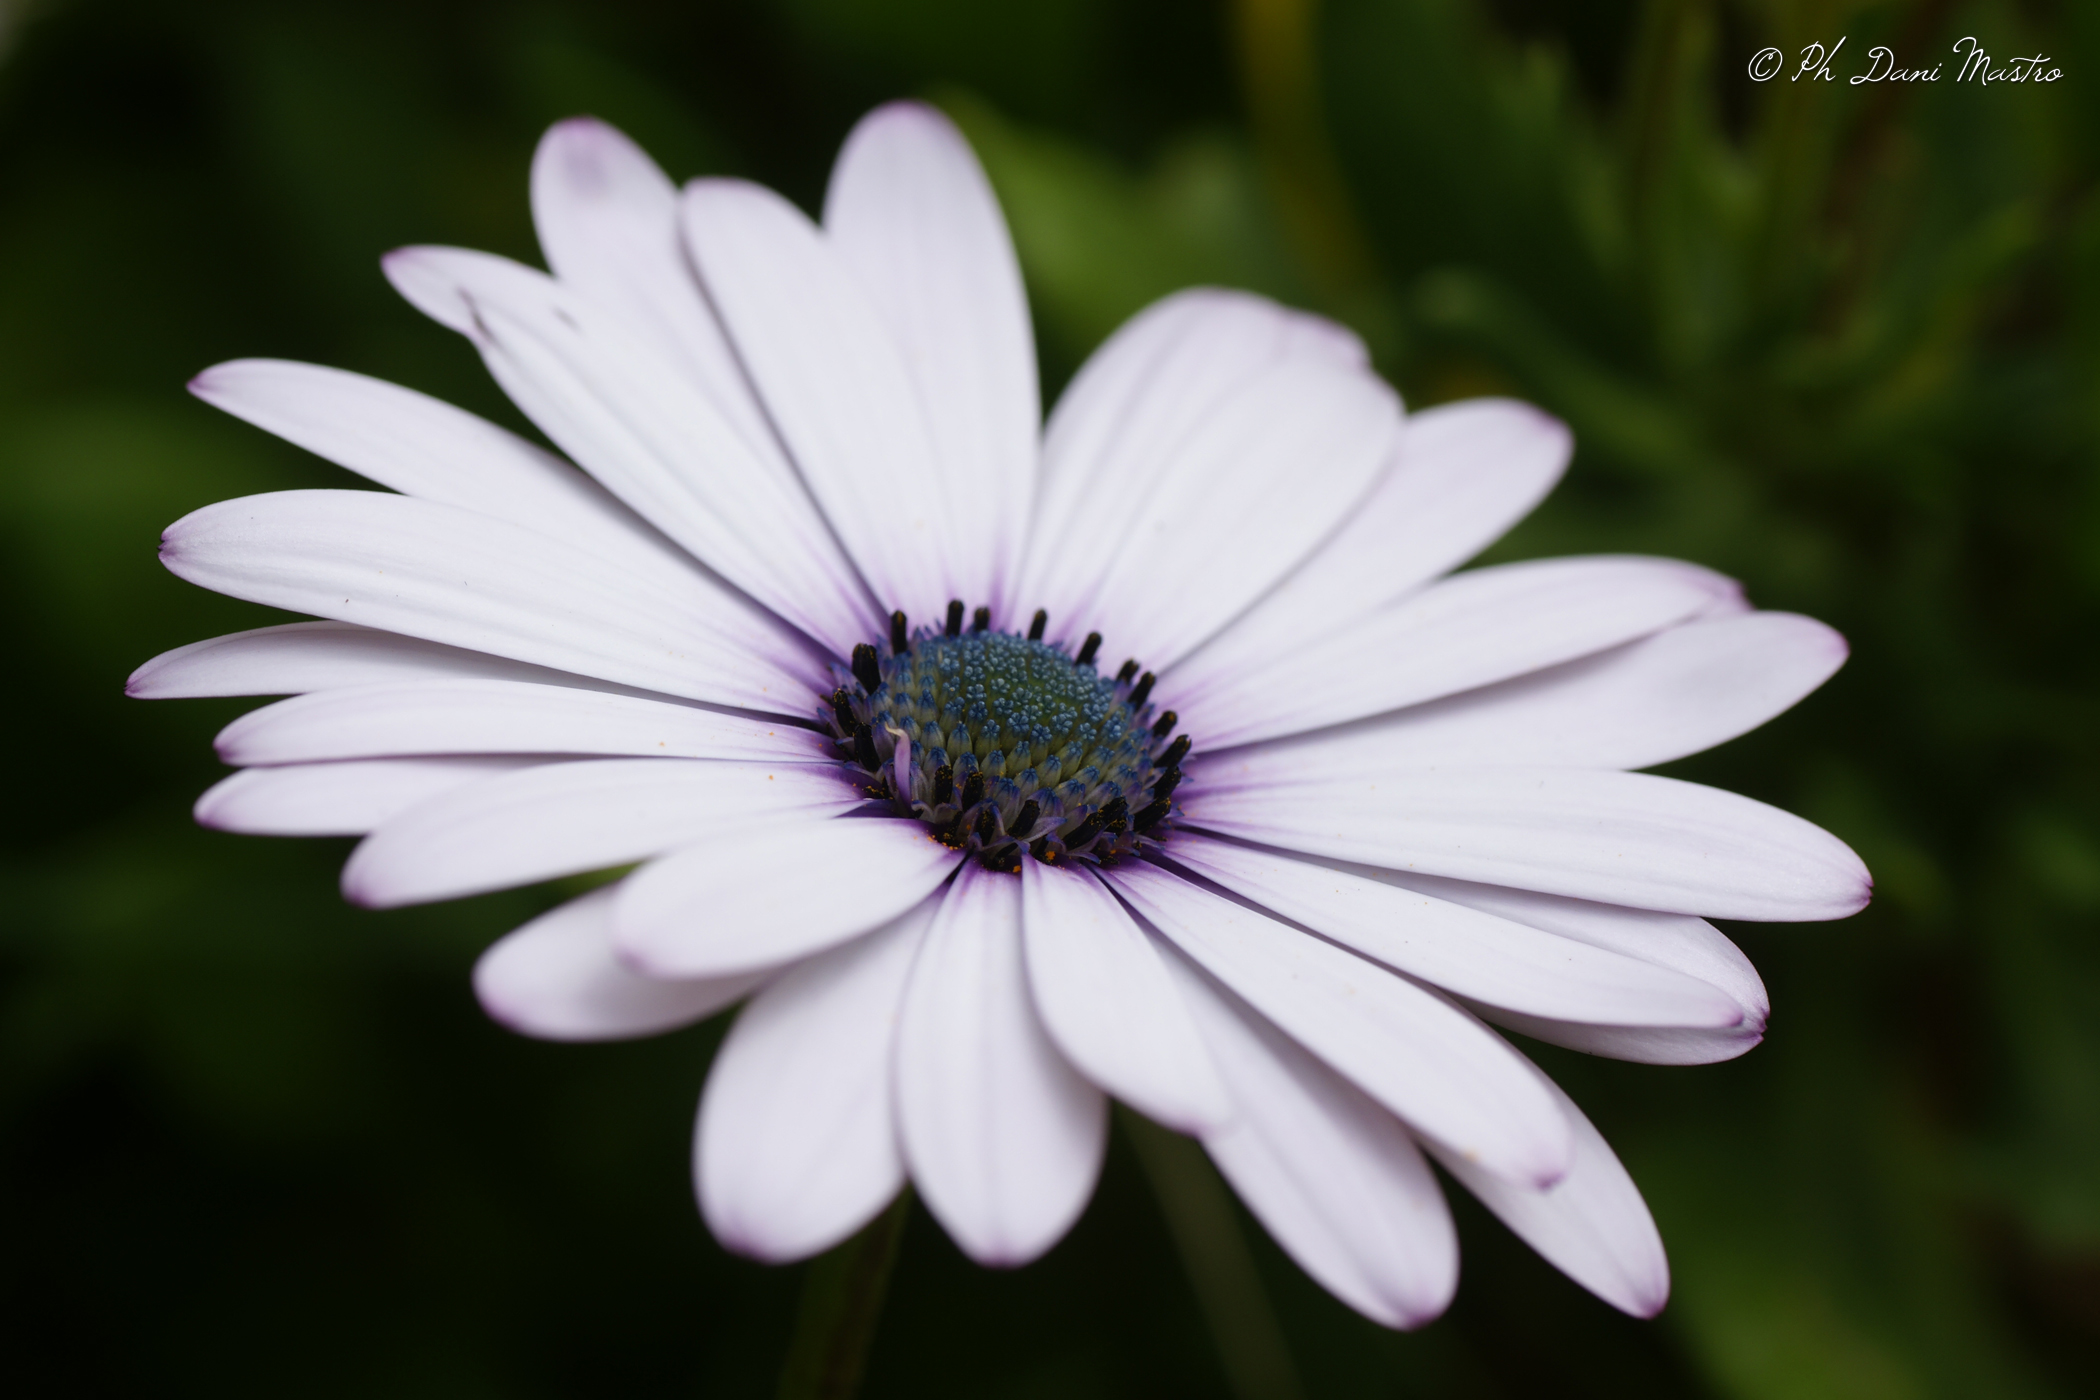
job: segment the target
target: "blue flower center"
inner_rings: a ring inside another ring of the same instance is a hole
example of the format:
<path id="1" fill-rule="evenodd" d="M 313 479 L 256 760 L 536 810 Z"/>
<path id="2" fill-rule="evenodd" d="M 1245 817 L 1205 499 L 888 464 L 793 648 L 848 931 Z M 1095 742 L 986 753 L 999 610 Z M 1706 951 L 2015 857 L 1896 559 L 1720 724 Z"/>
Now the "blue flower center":
<path id="1" fill-rule="evenodd" d="M 888 647 L 862 643 L 831 697 L 827 719 L 846 757 L 862 770 L 872 790 L 927 823 L 942 840 L 977 857 L 989 869 L 1018 871 L 1023 852 L 1052 865 L 1082 859 L 1104 864 L 1149 842 L 1169 816 L 1189 740 L 1171 738 L 1178 718 L 1171 710 L 1155 717 L 1149 699 L 1154 677 L 1130 660 L 1112 678 L 1096 671 L 1097 633 L 1076 654 L 1041 639 L 1048 619 L 1039 611 L 1028 636 L 989 630 L 989 610 L 978 608 L 970 631 L 962 628 L 963 604 L 951 602 L 945 627 L 907 632 L 904 614 L 893 614 Z"/>

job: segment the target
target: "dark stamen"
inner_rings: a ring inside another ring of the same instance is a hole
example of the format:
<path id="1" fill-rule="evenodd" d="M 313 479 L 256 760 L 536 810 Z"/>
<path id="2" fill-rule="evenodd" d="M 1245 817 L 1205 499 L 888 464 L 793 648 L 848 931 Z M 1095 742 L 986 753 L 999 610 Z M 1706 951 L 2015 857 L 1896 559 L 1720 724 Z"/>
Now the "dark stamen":
<path id="1" fill-rule="evenodd" d="M 1143 674 L 1128 698 L 1128 702 L 1133 709 L 1140 709 L 1145 705 L 1156 679 L 1155 674 L 1148 671 Z"/>
<path id="2" fill-rule="evenodd" d="M 835 722 L 841 736 L 850 736 L 858 722 L 852 710 L 848 693 L 845 687 L 840 686 L 832 693 L 831 700 Z"/>
<path id="3" fill-rule="evenodd" d="M 1139 672 L 1139 663 L 1133 658 L 1126 660 L 1119 669 L 1116 679 L 1118 683 L 1127 683 Z"/>
<path id="4" fill-rule="evenodd" d="M 1047 626 L 1047 611 L 1039 609 L 1034 615 L 1027 638 L 1032 641 L 1041 641 Z"/>
<path id="5" fill-rule="evenodd" d="M 1036 860 L 1046 865 L 1056 865 L 1061 858 L 1061 847 L 1053 846 L 1050 837 L 1046 835 L 1030 845 L 1029 850 Z"/>
<path id="6" fill-rule="evenodd" d="M 1185 734 L 1175 740 L 1158 760 L 1162 768 L 1178 767 L 1189 751 L 1192 743 L 1191 737 Z"/>
<path id="7" fill-rule="evenodd" d="M 1102 640 L 1101 633 L 1089 633 L 1075 659 L 1077 665 L 1092 666 Z"/>
<path id="8" fill-rule="evenodd" d="M 989 630 L 991 618 L 990 609 L 985 606 L 980 606 L 973 612 L 970 631 L 975 632 L 984 632 Z"/>
<path id="9" fill-rule="evenodd" d="M 880 666 L 876 650 L 872 644 L 860 643 L 855 646 L 851 660 L 852 672 L 867 693 L 871 695 L 881 686 Z"/>
<path id="10" fill-rule="evenodd" d="M 1158 719 L 1151 728 L 1151 735 L 1156 740 L 1165 738 L 1171 733 L 1178 723 L 1178 712 L 1171 710 L 1166 710 Z"/>
<path id="11" fill-rule="evenodd" d="M 1159 799 L 1139 811 L 1132 819 L 1132 825 L 1137 832 L 1142 834 L 1147 832 L 1167 815 L 1171 808 L 1171 803 L 1165 799 Z"/>
<path id="12" fill-rule="evenodd" d="M 1105 821 L 1104 810 L 1093 813 L 1084 818 L 1064 839 L 1068 849 L 1082 847 L 1095 838 L 1099 833 Z"/>
<path id="13" fill-rule="evenodd" d="M 948 602 L 944 632 L 947 637 L 960 636 L 964 611 L 964 605 L 960 599 Z"/>
<path id="14" fill-rule="evenodd" d="M 1032 830 L 1039 818 L 1040 812 L 1039 804 L 1032 799 L 1023 804 L 1018 813 L 1010 833 L 1018 838 L 1025 839 L 1028 833 Z"/>
<path id="15" fill-rule="evenodd" d="M 989 845 L 998 834 L 996 812 L 991 806 L 983 808 L 975 824 L 975 833 L 980 844 Z"/>
<path id="16" fill-rule="evenodd" d="M 879 761 L 875 746 L 873 730 L 865 725 L 859 725 L 854 734 L 854 749 L 856 759 L 862 767 L 870 772 L 875 772 L 879 766 Z"/>
<path id="17" fill-rule="evenodd" d="M 893 655 L 902 655 L 908 650 L 909 644 L 906 615 L 902 610 L 891 613 L 889 639 Z"/>
<path id="18" fill-rule="evenodd" d="M 943 764 L 936 767 L 933 777 L 932 804 L 937 807 L 950 801 L 954 793 L 954 770 L 952 765 Z"/>
<path id="19" fill-rule="evenodd" d="M 1103 819 L 1103 826 L 1106 831 L 1119 834 L 1127 830 L 1129 826 L 1129 810 L 1127 800 L 1119 796 L 1106 805 L 1099 814 Z"/>
<path id="20" fill-rule="evenodd" d="M 1167 800 L 1183 778 L 1180 769 L 1169 767 L 1153 786 L 1152 793 L 1155 800 Z"/>
<path id="21" fill-rule="evenodd" d="M 966 811 L 976 806 L 983 801 L 985 790 L 985 777 L 981 771 L 972 771 L 965 779 L 959 806 Z"/>

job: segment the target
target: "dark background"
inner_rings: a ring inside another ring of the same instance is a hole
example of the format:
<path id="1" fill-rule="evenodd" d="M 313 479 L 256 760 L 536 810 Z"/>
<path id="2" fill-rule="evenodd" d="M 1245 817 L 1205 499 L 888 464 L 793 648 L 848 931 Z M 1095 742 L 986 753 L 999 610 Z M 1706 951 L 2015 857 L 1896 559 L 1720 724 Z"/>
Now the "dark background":
<path id="1" fill-rule="evenodd" d="M 375 259 L 403 242 L 457 242 L 535 260 L 524 178 L 538 132 L 579 111 L 623 125 L 675 175 L 743 173 L 813 205 L 838 141 L 867 106 L 913 93 L 943 102 L 976 141 L 1015 225 L 1051 391 L 1114 323 L 1187 282 L 1248 285 L 1357 325 L 1412 404 L 1513 391 L 1567 418 L 1580 443 L 1570 481 L 1494 557 L 1615 549 L 1678 554 L 1741 576 L 1760 605 L 1812 612 L 1848 634 L 1854 659 L 1825 690 L 1765 730 L 1672 770 L 1791 807 L 1850 840 L 1878 875 L 1876 904 L 1846 924 L 1735 928 L 1774 991 L 1770 1039 L 1741 1062 L 1671 1070 L 1537 1051 L 1614 1140 L 1654 1208 L 1675 1264 L 1674 1301 L 1650 1324 L 1610 1312 L 1461 1202 L 1465 1279 L 1450 1315 L 1413 1336 L 1381 1332 L 1327 1297 L 1245 1224 L 1307 1396 L 2049 1397 L 2100 1394 L 2100 632 L 2100 5 L 1389 0 L 1111 0 L 254 4 L 14 3 L 0 66 L 0 572 L 8 605 L 0 961 L 0 1381 L 13 1395 L 765 1396 L 790 1329 L 799 1274 L 725 1257 L 699 1224 L 686 1177 L 691 1113 L 719 1024 L 640 1044 L 574 1048 L 521 1041 L 481 1017 L 466 978 L 477 949 L 552 897 L 542 890 L 392 914 L 347 910 L 333 884 L 348 843 L 243 839 L 194 829 L 187 804 L 219 774 L 208 741 L 246 702 L 127 703 L 124 674 L 161 649 L 268 619 L 159 571 L 158 529 L 212 499 L 347 478 L 185 396 L 190 374 L 235 355 L 305 357 L 402 381 L 516 423 L 467 347 L 391 295 Z M 921 1212 L 911 1226 L 867 1387 L 877 1397 L 1227 1396 L 1234 1393 L 1131 1145 L 1118 1134 L 1097 1200 L 1046 1261 L 1009 1275 L 967 1265 Z M 2051 54 L 2058 84 L 1852 86 L 1875 41 L 1925 67 L 1972 33 L 1995 55 Z M 1834 84 L 1748 81 L 1752 52 L 1843 36 Z"/>

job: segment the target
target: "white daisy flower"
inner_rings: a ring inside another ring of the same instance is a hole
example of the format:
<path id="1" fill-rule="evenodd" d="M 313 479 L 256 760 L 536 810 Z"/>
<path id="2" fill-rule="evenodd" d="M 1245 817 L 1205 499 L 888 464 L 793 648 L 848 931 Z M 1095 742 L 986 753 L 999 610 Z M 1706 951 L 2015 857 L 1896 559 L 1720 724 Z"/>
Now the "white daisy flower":
<path id="1" fill-rule="evenodd" d="M 1652 1315 L 1668 1293 L 1663 1247 L 1633 1183 L 1584 1115 L 1495 1028 L 1605 1056 L 1680 1065 L 1734 1057 L 1759 1041 L 1769 1004 L 1748 960 L 1705 919 L 1836 919 L 1865 904 L 1870 876 L 1843 843 L 1794 816 L 1716 789 L 1632 772 L 1716 745 L 1783 711 L 1835 671 L 1845 644 L 1814 620 L 1747 609 L 1734 583 L 1691 564 L 1636 556 L 1554 559 L 1451 573 L 1533 507 L 1568 461 L 1567 430 L 1524 404 L 1485 399 L 1404 415 L 1349 331 L 1247 294 L 1190 290 L 1140 313 L 1093 356 L 1042 426 L 1028 306 L 1000 209 L 966 142 L 937 112 L 911 103 L 877 110 L 847 140 L 819 224 L 757 185 L 711 178 L 678 189 L 621 134 L 590 120 L 556 126 L 534 160 L 531 203 L 552 275 L 476 251 L 412 247 L 385 259 L 397 289 L 476 346 L 500 385 L 569 460 L 414 391 L 309 364 L 241 360 L 198 377 L 199 397 L 391 489 L 288 491 L 211 505 L 168 528 L 163 561 L 200 586 L 322 619 L 216 638 L 157 657 L 130 678 L 134 696 L 291 695 L 230 724 L 217 748 L 239 771 L 199 800 L 198 820 L 234 832 L 362 835 L 342 879 L 351 900 L 385 908 L 640 864 L 497 942 L 475 971 L 490 1014 L 526 1034 L 577 1041 L 658 1033 L 748 998 L 706 1079 L 694 1156 L 701 1209 L 725 1246 L 770 1261 L 810 1256 L 852 1235 L 910 1183 L 961 1248 L 988 1265 L 1030 1261 L 1072 1226 L 1101 1167 L 1108 1095 L 1200 1141 L 1255 1214 L 1308 1273 L 1366 1316 L 1402 1328 L 1438 1315 L 1456 1286 L 1456 1241 L 1432 1159 L 1571 1277 L 1627 1312 Z"/>

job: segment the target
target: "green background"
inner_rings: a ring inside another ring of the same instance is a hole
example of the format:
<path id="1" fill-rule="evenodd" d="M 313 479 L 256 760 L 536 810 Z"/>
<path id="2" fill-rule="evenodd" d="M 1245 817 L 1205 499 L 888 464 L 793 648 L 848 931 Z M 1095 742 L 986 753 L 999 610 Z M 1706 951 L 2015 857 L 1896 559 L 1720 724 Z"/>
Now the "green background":
<path id="1" fill-rule="evenodd" d="M 333 883 L 348 842 L 245 839 L 196 830 L 186 808 L 218 774 L 209 738 L 248 702 L 128 703 L 124 674 L 162 649 L 268 618 L 174 581 L 154 560 L 159 528 L 215 498 L 349 478 L 186 397 L 189 375 L 236 355 L 308 358 L 405 382 L 517 424 L 468 348 L 392 296 L 375 259 L 403 242 L 456 242 L 535 260 L 524 183 L 533 141 L 551 120 L 590 111 L 638 137 L 674 175 L 742 173 L 814 204 L 834 150 L 860 111 L 899 94 L 941 101 L 976 141 L 1015 225 L 1051 391 L 1120 318 L 1191 281 L 1247 285 L 1355 324 L 1412 404 L 1512 391 L 1567 418 L 1580 445 L 1568 483 L 1492 557 L 1629 549 L 1688 557 L 1744 578 L 1755 602 L 1823 617 L 1852 639 L 1852 663 L 1794 714 L 1674 771 L 1793 808 L 1851 841 L 1878 875 L 1877 902 L 1849 923 L 1733 929 L 1773 989 L 1771 1036 L 1743 1061 L 1679 1070 L 1537 1052 L 1614 1140 L 1654 1208 L 1674 1261 L 1675 1297 L 1657 1322 L 1620 1318 L 1461 1202 L 1462 1288 L 1445 1319 L 1405 1337 L 1356 1319 L 1243 1224 L 1304 1396 L 2048 1397 L 2100 1393 L 2100 449 L 2100 6 L 2074 3 L 1638 3 L 1118 0 L 249 4 L 56 0 L 10 16 L 0 75 L 0 548 L 9 652 L 0 933 L 0 1376 L 12 1395 L 765 1396 L 793 1321 L 798 1274 L 726 1257 L 702 1229 L 686 1181 L 691 1111 L 720 1024 L 634 1045 L 542 1046 L 486 1022 L 466 981 L 477 949 L 551 898 L 533 891 L 393 914 L 346 909 Z M 1129 1138 L 1118 1133 L 1097 1199 L 1065 1244 L 1016 1274 L 977 1270 L 917 1214 L 872 1359 L 871 1396 L 1285 1396 L 1226 1370 Z M 2051 54 L 2055 85 L 1850 85 L 1876 41 L 1922 66 L 1971 33 L 1996 55 Z M 1751 53 L 1843 36 L 1835 83 L 1748 80 Z"/>

